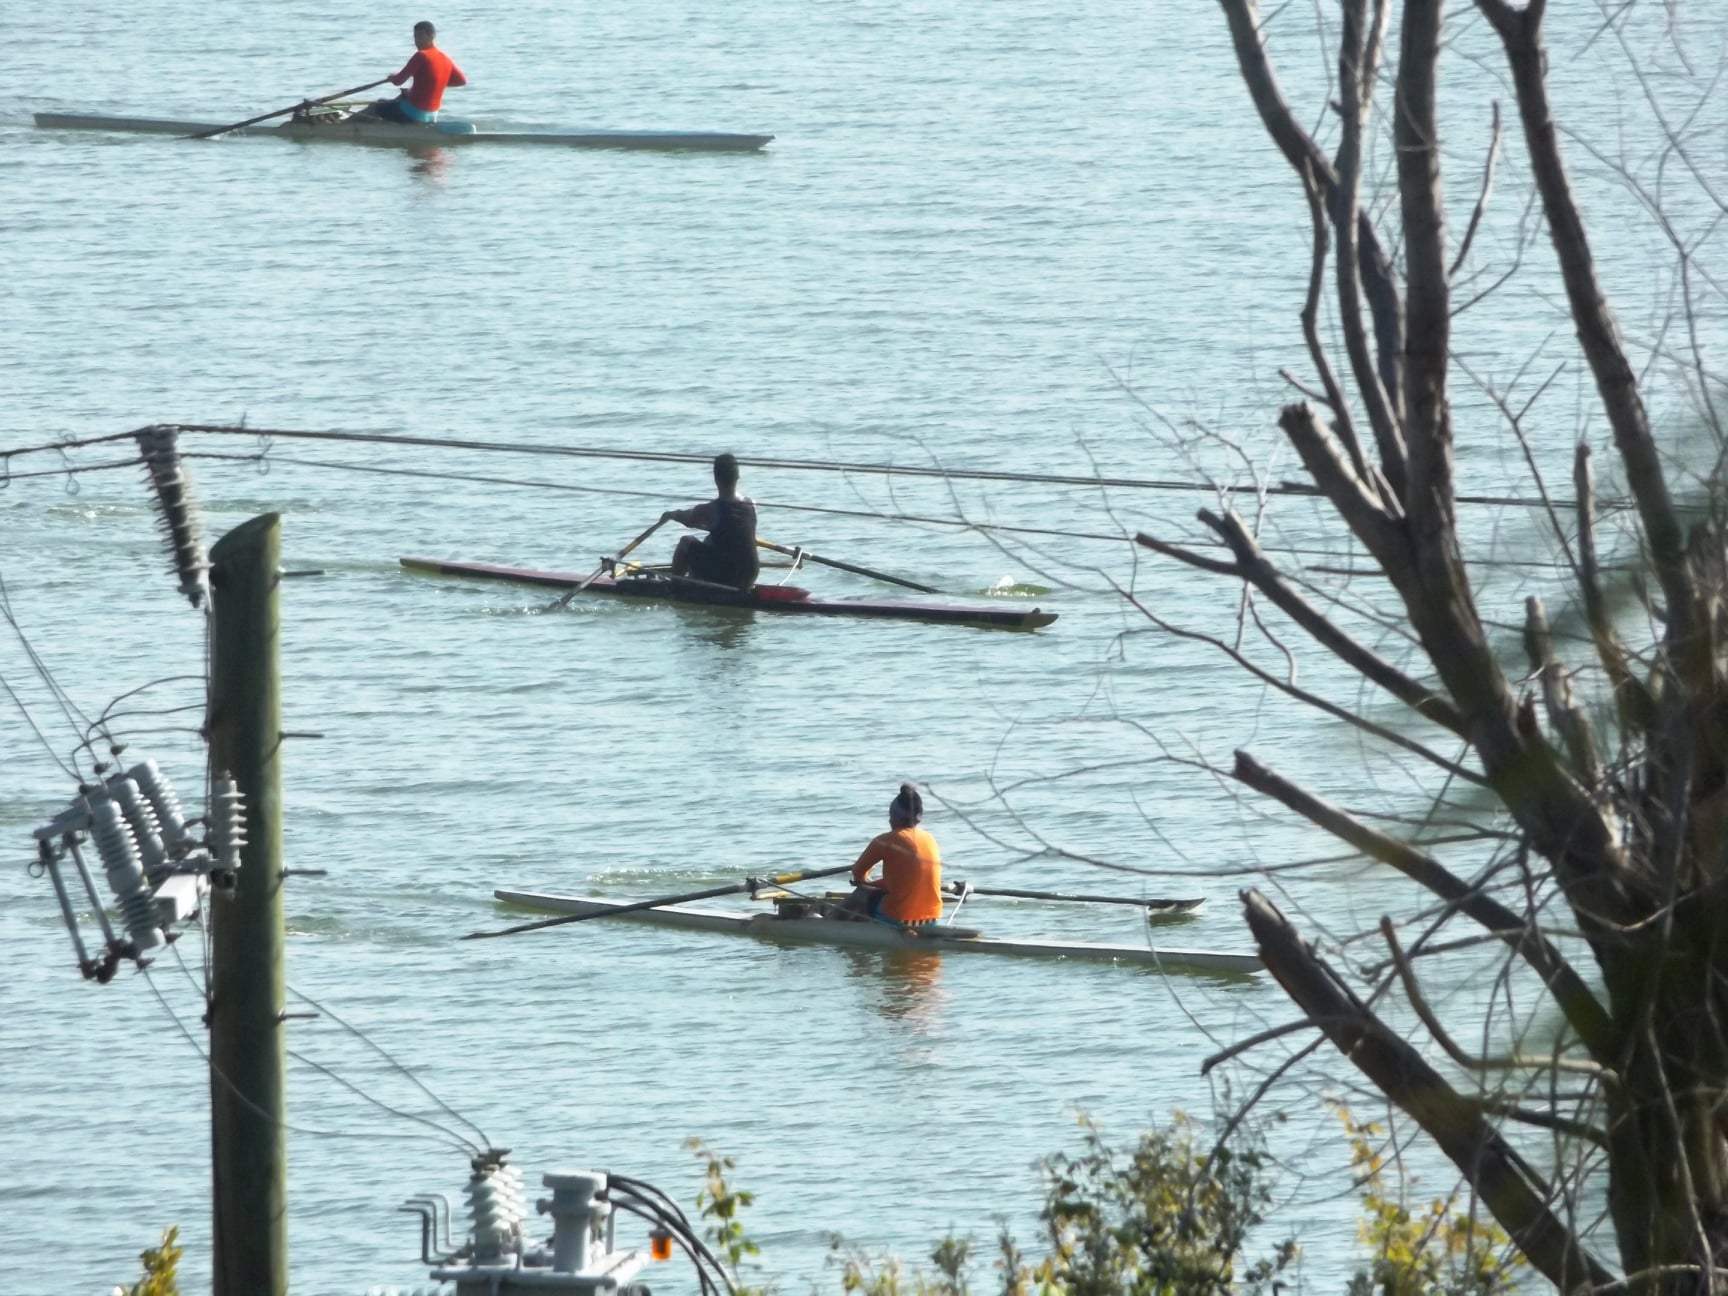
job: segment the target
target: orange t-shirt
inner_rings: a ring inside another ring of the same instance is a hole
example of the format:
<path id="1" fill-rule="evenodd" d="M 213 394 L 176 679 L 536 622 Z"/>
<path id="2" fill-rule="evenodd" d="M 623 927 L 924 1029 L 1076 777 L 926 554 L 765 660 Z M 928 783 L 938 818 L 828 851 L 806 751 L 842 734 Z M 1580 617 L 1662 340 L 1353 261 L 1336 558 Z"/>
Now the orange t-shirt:
<path id="1" fill-rule="evenodd" d="M 940 853 L 934 838 L 922 828 L 912 827 L 883 833 L 872 840 L 854 864 L 851 877 L 855 884 L 864 883 L 873 864 L 882 864 L 881 882 L 887 892 L 881 907 L 882 914 L 899 922 L 914 923 L 939 920 L 943 912 Z"/>
<path id="2" fill-rule="evenodd" d="M 443 93 L 447 85 L 462 86 L 467 84 L 465 77 L 448 56 L 433 45 L 415 53 L 400 72 L 388 79 L 397 86 L 412 77 L 413 83 L 405 94 L 409 102 L 425 112 L 436 112 L 440 109 Z"/>

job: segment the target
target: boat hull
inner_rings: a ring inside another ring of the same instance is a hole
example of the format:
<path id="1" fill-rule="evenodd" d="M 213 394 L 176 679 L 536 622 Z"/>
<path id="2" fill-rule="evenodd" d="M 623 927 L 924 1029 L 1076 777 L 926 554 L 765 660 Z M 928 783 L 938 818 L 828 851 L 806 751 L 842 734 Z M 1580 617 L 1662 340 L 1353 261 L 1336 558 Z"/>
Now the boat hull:
<path id="1" fill-rule="evenodd" d="M 918 603 L 906 600 L 825 600 L 798 596 L 805 592 L 765 586 L 747 592 L 680 578 L 615 578 L 602 576 L 588 583 L 584 593 L 643 601 L 658 601 L 794 615 L 887 619 L 1029 631 L 1053 623 L 1059 614 L 1017 609 Z M 572 591 L 589 578 L 584 574 L 545 571 L 469 562 L 450 562 L 405 556 L 398 560 L 403 568 L 414 572 L 535 586 L 556 591 Z"/>
<path id="2" fill-rule="evenodd" d="M 757 151 L 772 141 L 773 135 L 697 131 L 607 130 L 567 131 L 488 131 L 464 121 L 448 120 L 423 125 L 352 119 L 333 122 L 291 121 L 243 127 L 228 134 L 405 147 L 484 143 L 497 143 L 603 149 Z M 35 113 L 38 128 L 85 130 L 186 137 L 221 130 L 223 124 L 88 114 Z"/>
<path id="3" fill-rule="evenodd" d="M 959 938 L 942 936 L 939 930 L 915 935 L 881 922 L 853 922 L 819 918 L 782 918 L 770 913 L 744 914 L 685 906 L 668 906 L 619 914 L 620 920 L 673 928 L 750 936 L 782 942 L 911 951 L 1045 958 L 1156 967 L 1164 970 L 1246 976 L 1263 970 L 1258 955 L 1194 949 L 1101 945 L 1056 941 L 1026 941 L 978 936 Z M 604 915 L 624 907 L 628 902 L 499 888 L 493 893 L 500 902 L 537 912 L 564 915 Z"/>

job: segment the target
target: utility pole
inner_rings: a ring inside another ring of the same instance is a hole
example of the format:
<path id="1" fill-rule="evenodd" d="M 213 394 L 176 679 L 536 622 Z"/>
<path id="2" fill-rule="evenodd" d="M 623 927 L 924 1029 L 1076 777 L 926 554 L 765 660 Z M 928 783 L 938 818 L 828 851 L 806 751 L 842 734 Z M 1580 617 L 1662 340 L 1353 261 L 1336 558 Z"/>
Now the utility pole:
<path id="1" fill-rule="evenodd" d="M 211 769 L 234 777 L 244 802 L 247 835 L 235 888 L 213 890 L 210 899 L 212 958 L 210 1017 L 214 1266 L 214 1296 L 286 1296 L 288 1289 L 286 1180 L 284 1007 L 278 582 L 281 516 L 272 513 L 253 518 L 222 537 L 209 551 L 212 616 L 211 681 L 208 722 Z"/>

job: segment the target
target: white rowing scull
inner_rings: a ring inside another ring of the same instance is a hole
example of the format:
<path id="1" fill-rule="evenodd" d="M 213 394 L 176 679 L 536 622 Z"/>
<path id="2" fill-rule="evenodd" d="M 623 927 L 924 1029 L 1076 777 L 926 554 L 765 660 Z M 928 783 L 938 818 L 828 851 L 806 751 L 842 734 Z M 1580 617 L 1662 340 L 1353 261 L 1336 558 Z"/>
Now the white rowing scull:
<path id="1" fill-rule="evenodd" d="M 990 937 L 967 929 L 936 926 L 910 931 L 882 922 L 841 920 L 811 916 L 784 916 L 774 912 L 745 913 L 678 905 L 634 909 L 618 915 L 622 920 L 682 929 L 747 935 L 778 941 L 894 950 L 1038 957 L 1151 966 L 1169 970 L 1239 976 L 1260 972 L 1262 965 L 1258 955 L 1186 948 L 1113 945 Z M 494 894 L 500 902 L 542 913 L 596 917 L 628 908 L 628 902 L 499 888 Z"/>
<path id="2" fill-rule="evenodd" d="M 304 141 L 326 141 L 413 147 L 455 144 L 496 143 L 606 149 L 757 151 L 773 140 L 774 135 L 705 131 L 653 130 L 488 130 L 464 120 L 448 119 L 428 124 L 407 124 L 319 112 L 282 122 L 252 125 L 226 132 L 233 135 L 266 136 Z M 187 137 L 222 130 L 222 124 L 93 114 L 35 113 L 38 128 L 167 135 Z"/>

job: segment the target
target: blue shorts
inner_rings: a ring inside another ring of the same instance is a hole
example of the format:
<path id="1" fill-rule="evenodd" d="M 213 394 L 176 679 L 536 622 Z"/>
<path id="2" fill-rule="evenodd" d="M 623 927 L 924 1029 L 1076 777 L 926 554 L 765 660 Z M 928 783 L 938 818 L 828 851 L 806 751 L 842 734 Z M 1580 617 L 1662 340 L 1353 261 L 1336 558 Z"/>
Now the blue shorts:
<path id="1" fill-rule="evenodd" d="M 867 903 L 866 913 L 870 919 L 904 930 L 911 929 L 919 929 L 936 926 L 935 920 L 926 920 L 919 922 L 905 922 L 882 913 L 882 907 L 887 897 L 887 891 L 878 889 L 873 891 Z"/>
<path id="2" fill-rule="evenodd" d="M 384 120 L 408 124 L 430 124 L 437 120 L 437 112 L 427 112 L 414 105 L 404 96 L 391 100 L 379 100 L 375 106 L 377 116 Z"/>

